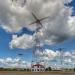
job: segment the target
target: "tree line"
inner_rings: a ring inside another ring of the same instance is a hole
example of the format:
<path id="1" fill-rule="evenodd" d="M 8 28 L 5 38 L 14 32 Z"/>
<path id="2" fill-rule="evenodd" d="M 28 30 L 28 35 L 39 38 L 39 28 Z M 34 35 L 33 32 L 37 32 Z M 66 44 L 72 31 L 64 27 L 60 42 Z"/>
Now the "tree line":
<path id="1" fill-rule="evenodd" d="M 0 71 L 27 71 L 28 72 L 32 70 L 29 68 L 25 69 L 27 68 L 6 68 L 0 67 Z M 54 70 L 50 67 L 48 67 L 44 69 L 46 70 L 44 71 L 61 71 L 59 70 Z M 68 68 L 70 69 L 66 68 L 62 70 L 67 71 L 75 71 L 75 68 Z"/>

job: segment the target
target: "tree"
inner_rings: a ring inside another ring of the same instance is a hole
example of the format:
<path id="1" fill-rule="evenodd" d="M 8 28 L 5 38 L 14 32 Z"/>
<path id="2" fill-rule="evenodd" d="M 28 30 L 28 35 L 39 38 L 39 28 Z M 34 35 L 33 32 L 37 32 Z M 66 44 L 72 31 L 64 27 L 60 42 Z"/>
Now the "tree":
<path id="1" fill-rule="evenodd" d="M 49 67 L 44 70 L 46 71 L 51 71 L 52 69 L 53 68 Z"/>
<path id="2" fill-rule="evenodd" d="M 73 70 L 75 71 L 75 67 Z"/>

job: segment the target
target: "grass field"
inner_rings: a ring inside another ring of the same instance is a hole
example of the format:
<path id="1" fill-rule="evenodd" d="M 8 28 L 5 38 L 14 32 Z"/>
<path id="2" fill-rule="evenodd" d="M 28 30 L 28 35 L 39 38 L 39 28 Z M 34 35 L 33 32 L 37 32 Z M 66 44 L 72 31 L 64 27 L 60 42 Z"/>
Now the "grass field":
<path id="1" fill-rule="evenodd" d="M 75 75 L 75 72 L 48 72 L 38 73 L 34 73 L 21 71 L 0 71 L 0 75 Z"/>

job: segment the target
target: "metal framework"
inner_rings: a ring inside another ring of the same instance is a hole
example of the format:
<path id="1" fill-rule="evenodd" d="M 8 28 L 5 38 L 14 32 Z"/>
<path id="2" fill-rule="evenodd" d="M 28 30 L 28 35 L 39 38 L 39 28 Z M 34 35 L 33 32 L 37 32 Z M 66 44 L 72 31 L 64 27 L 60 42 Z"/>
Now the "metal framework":
<path id="1" fill-rule="evenodd" d="M 36 21 L 33 22 L 28 25 L 32 25 L 36 24 L 35 37 L 35 41 L 34 39 L 35 43 L 34 50 L 33 49 L 33 54 L 34 58 L 33 56 L 35 62 L 39 63 L 43 61 L 44 60 L 40 59 L 43 55 L 43 51 L 44 51 L 42 44 L 41 46 L 41 41 L 38 36 L 40 35 L 36 34 L 39 32 L 40 34 L 40 30 L 43 26 L 41 22 L 43 20 L 49 17 L 41 18 L 42 19 L 38 19 L 34 13 L 31 13 L 35 19 Z M 41 55 L 38 54 L 41 53 Z"/>
<path id="2" fill-rule="evenodd" d="M 64 53 L 64 48 L 59 48 L 60 54 L 60 60 L 61 70 L 63 70 L 63 66 L 64 62 L 63 64 L 64 55 L 63 57 Z"/>
<path id="3" fill-rule="evenodd" d="M 11 3 L 14 4 L 15 2 L 16 6 L 18 4 L 21 6 L 19 7 L 24 7 L 26 3 L 26 0 L 11 0 Z"/>
<path id="4" fill-rule="evenodd" d="M 18 54 L 19 59 L 17 68 L 20 69 L 21 67 L 21 63 L 23 54 L 21 53 Z"/>

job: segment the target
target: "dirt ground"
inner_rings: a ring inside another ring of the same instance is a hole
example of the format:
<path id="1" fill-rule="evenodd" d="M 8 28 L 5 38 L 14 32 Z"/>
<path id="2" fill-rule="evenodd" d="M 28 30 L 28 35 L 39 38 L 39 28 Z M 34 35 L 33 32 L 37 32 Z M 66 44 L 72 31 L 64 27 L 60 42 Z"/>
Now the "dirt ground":
<path id="1" fill-rule="evenodd" d="M 75 72 L 48 72 L 38 73 L 34 73 L 21 71 L 0 71 L 0 75 L 75 75 Z"/>

